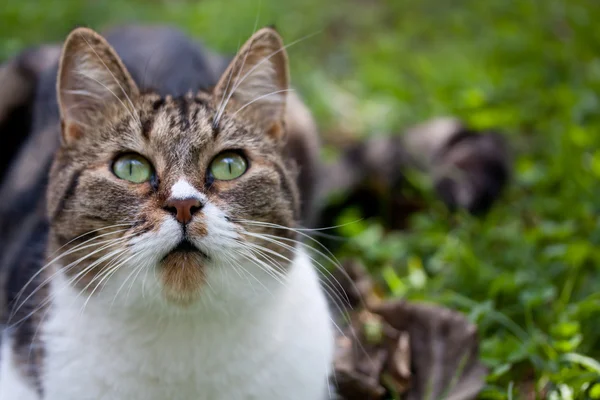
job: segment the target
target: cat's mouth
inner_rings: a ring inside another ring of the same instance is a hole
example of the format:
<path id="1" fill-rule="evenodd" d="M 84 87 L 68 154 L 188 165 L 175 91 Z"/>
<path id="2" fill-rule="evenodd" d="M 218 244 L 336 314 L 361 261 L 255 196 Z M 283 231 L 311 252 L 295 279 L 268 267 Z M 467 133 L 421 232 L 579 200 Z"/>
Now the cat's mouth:
<path id="1" fill-rule="evenodd" d="M 208 255 L 197 247 L 187 239 L 183 239 L 178 245 L 171 250 L 164 256 L 162 261 L 165 261 L 169 257 L 175 255 L 185 255 L 188 253 L 196 253 L 200 256 L 206 259 L 210 259 Z"/>

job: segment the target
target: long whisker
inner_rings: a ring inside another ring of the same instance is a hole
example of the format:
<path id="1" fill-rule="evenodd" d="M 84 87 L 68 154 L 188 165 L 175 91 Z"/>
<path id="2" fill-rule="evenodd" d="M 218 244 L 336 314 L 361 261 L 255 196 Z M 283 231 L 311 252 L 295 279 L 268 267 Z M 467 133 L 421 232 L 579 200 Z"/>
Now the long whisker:
<path id="1" fill-rule="evenodd" d="M 119 230 L 96 236 L 93 237 L 76 246 L 69 251 L 60 255 L 49 262 L 39 269 L 25 284 L 20 290 L 15 298 L 15 302 L 19 302 L 18 301 L 29 284 L 40 274 L 49 266 L 63 257 L 72 253 L 83 249 L 81 246 L 105 236 L 126 231 L 127 229 Z M 120 225 L 127 225 L 125 224 L 119 224 L 117 225 L 113 225 L 109 227 L 102 228 L 87 232 L 74 238 L 62 246 L 53 253 L 51 254 L 53 255 L 71 243 L 87 235 L 106 229 L 116 227 Z"/>
<path id="2" fill-rule="evenodd" d="M 22 322 L 42 308 L 52 300 L 50 296 L 31 312 L 17 321 L 12 323 L 12 319 L 15 315 L 28 301 L 31 298 L 40 290 L 44 287 L 55 277 L 56 277 L 61 270 L 59 270 L 35 288 L 29 296 L 21 302 L 11 315 L 6 323 L 10 326 L 15 326 Z M 75 275 L 65 286 L 66 287 L 85 275 L 88 272 L 97 265 L 97 261 L 86 267 Z M 79 259 L 70 264 L 66 267 L 62 268 L 63 271 L 67 271 L 75 267 L 80 262 L 89 257 L 87 256 Z M 103 250 L 107 248 L 122 243 L 114 243 L 104 246 L 96 251 Z M 104 256 L 99 259 L 102 260 L 105 256 Z"/>
<path id="3" fill-rule="evenodd" d="M 131 293 L 133 286 L 135 282 L 138 278 L 142 270 L 146 270 L 148 269 L 146 264 L 142 263 L 140 263 L 139 267 L 136 268 L 138 271 L 135 275 L 131 280 L 126 298 L 128 299 Z"/>
<path id="4" fill-rule="evenodd" d="M 254 244 L 247 242 L 245 249 L 250 252 L 247 256 L 254 256 L 257 258 L 252 261 L 256 261 L 261 263 L 261 266 L 265 266 L 268 268 L 264 271 L 273 277 L 279 280 L 280 278 L 287 279 L 287 277 L 282 269 L 282 266 L 275 260 L 258 247 L 254 247 Z M 285 283 L 280 281 L 279 281 L 279 283 Z M 256 257 L 257 254 L 260 257 Z"/>
<path id="5" fill-rule="evenodd" d="M 95 282 L 100 280 L 100 278 L 105 276 L 108 272 L 112 271 L 114 264 L 119 262 L 121 256 L 127 253 L 128 249 L 126 248 L 118 249 L 98 260 L 89 267 L 88 266 L 88 271 L 104 262 L 104 261 L 112 259 L 109 263 L 97 276 L 93 277 L 87 285 L 81 290 L 80 289 L 80 294 L 86 292 Z M 83 310 L 87 304 L 87 303 L 96 290 L 101 286 L 101 282 L 98 282 L 94 287 L 83 306 L 82 309 Z"/>
<path id="6" fill-rule="evenodd" d="M 31 298 L 43 287 L 62 271 L 67 271 L 73 268 L 83 261 L 103 250 L 122 243 L 131 237 L 129 236 L 114 239 L 91 245 L 85 246 L 85 248 L 99 245 L 103 243 L 108 243 L 103 246 L 74 261 L 61 269 L 54 272 L 51 276 L 47 278 L 32 291 L 24 300 L 20 302 L 18 306 L 13 309 L 8 319 L 9 324 L 14 316 L 27 301 Z M 53 265 L 53 262 L 49 263 L 36 273 L 36 277 L 42 271 Z M 27 285 L 33 282 L 33 278 L 28 281 Z M 82 250 L 83 248 L 78 249 Z"/>
<path id="7" fill-rule="evenodd" d="M 102 270 L 98 276 L 93 277 L 87 285 L 82 289 L 81 289 L 76 297 L 77 298 L 88 290 L 90 286 L 94 284 L 99 276 L 103 276 L 106 274 L 106 270 Z M 100 283 L 97 283 L 94 287 L 91 292 L 87 297 L 85 301 L 80 310 L 80 315 L 82 315 L 89 301 L 93 295 L 100 286 Z M 115 254 L 110 254 L 110 258 L 118 257 L 127 250 L 121 249 L 113 253 Z M 85 276 L 83 274 L 77 282 L 78 282 Z"/>
<path id="8" fill-rule="evenodd" d="M 72 239 L 57 249 L 52 255 L 56 254 L 58 252 L 65 247 L 73 242 L 90 234 L 101 231 L 102 230 L 111 229 L 116 227 L 127 226 L 131 226 L 131 224 L 127 223 L 122 223 L 120 224 L 116 224 L 92 230 L 82 234 Z M 113 233 L 117 233 L 121 231 L 114 231 L 116 232 L 111 232 L 108 234 Z M 96 236 L 96 238 L 99 237 L 103 237 L 101 236 Z M 135 223 L 135 220 L 134 222 L 131 223 Z"/>
<path id="9" fill-rule="evenodd" d="M 305 244 L 296 240 L 288 238 L 283 238 L 278 236 L 245 231 L 243 234 L 267 241 L 292 251 L 297 251 L 296 248 L 281 241 L 284 240 L 297 244 L 300 246 L 305 246 Z M 325 290 L 325 295 L 329 298 L 340 314 L 343 315 L 344 311 L 342 307 L 339 303 L 341 299 L 340 294 L 332 288 L 332 294 Z M 371 362 L 373 361 L 360 341 L 356 340 L 361 352 L 364 353 Z M 331 322 L 341 335 L 345 336 L 344 331 L 339 327 L 332 317 Z M 316 251 L 327 258 L 332 262 L 334 261 L 324 253 L 312 248 L 312 250 Z M 354 329 L 350 326 L 351 335 L 356 339 L 358 338 Z M 295 231 L 295 229 L 282 226 L 276 226 L 282 229 L 286 229 L 291 231 Z M 277 224 L 264 223 L 263 226 L 272 227 Z M 258 246 L 263 247 L 264 251 L 270 250 L 252 242 L 252 246 Z M 347 279 L 356 287 L 356 286 L 346 272 Z M 271 250 L 271 254 L 277 255 L 280 257 L 285 257 L 275 252 Z M 336 261 L 335 266 L 341 269 L 342 267 Z M 323 266 L 311 257 L 312 261 L 316 262 L 323 268 Z M 346 296 L 347 300 L 347 295 L 344 290 L 343 292 Z M 336 279 L 336 283 L 341 286 Z M 359 300 L 364 303 L 362 298 Z M 299 232 L 299 234 L 306 235 Z M 334 279 L 336 278 L 332 275 L 331 275 Z M 315 241 L 320 244 L 316 239 Z M 255 225 L 261 225 L 260 223 Z M 244 243 L 247 245 L 250 243 Z M 332 297 L 334 295 L 337 297 Z"/>
<path id="10" fill-rule="evenodd" d="M 333 265 L 354 288 L 359 295 L 359 300 L 363 307 L 366 303 L 362 296 L 360 291 L 352 279 L 336 258 L 334 254 L 323 244 L 314 238 L 300 230 L 276 224 L 257 221 L 244 221 L 246 222 L 237 221 L 246 224 L 267 227 L 292 231 L 310 240 L 325 251 L 321 251 L 313 247 L 311 249 L 324 258 Z"/>
<path id="11" fill-rule="evenodd" d="M 305 228 L 301 227 L 293 228 L 285 226 L 267 222 L 262 221 L 250 220 L 236 218 L 232 218 L 232 221 L 238 223 L 250 225 L 261 225 L 276 228 L 296 231 L 305 232 L 316 232 L 321 231 L 332 230 L 347 226 L 354 224 L 363 220 L 362 218 L 357 219 L 353 221 L 347 222 L 342 224 L 334 225 L 326 227 L 312 228 Z"/>
<path id="12" fill-rule="evenodd" d="M 270 274 L 269 271 L 265 270 L 261 265 L 257 264 L 258 259 L 253 259 L 250 257 L 244 257 L 249 261 L 257 265 L 266 272 L 276 279 L 280 284 L 286 284 L 280 280 L 272 274 L 273 272 L 277 273 L 278 272 L 272 269 Z M 331 297 L 331 294 L 325 291 L 325 295 L 330 298 L 331 301 L 340 313 L 342 311 L 340 307 L 337 303 L 337 299 Z M 339 325 L 335 322 L 333 318 L 330 317 L 330 321 L 335 328 L 341 335 L 345 336 L 344 332 Z M 281 277 L 285 277 L 284 273 L 279 273 Z M 246 245 L 250 245 L 252 243 L 245 243 Z"/>
<path id="13" fill-rule="evenodd" d="M 272 235 L 261 233 L 262 234 L 246 231 L 245 234 L 249 236 L 258 238 L 274 244 L 293 252 L 297 252 L 297 248 L 281 241 L 284 241 L 293 243 L 305 249 L 309 249 L 316 251 L 314 248 L 309 248 L 302 242 L 289 238 L 284 238 Z M 345 303 L 350 307 L 350 302 L 340 282 L 336 278 L 324 265 L 314 258 L 307 254 L 311 259 L 318 266 L 335 281 L 335 285 L 331 282 L 327 276 L 322 277 L 329 282 L 331 290 L 335 290 L 339 294 L 340 291 L 346 299 Z M 264 248 L 267 251 L 272 252 L 272 250 Z M 274 254 L 280 256 L 279 253 L 273 252 Z M 286 261 L 290 262 L 292 261 L 288 260 Z"/>
<path id="14" fill-rule="evenodd" d="M 235 263 L 232 257 L 226 256 L 224 259 L 240 277 L 245 277 L 249 285 L 252 289 L 255 294 L 257 292 L 256 291 L 254 287 L 249 280 L 247 275 L 247 271 L 238 264 Z"/>
<path id="15" fill-rule="evenodd" d="M 90 282 L 80 292 L 80 294 L 84 292 L 93 284 L 95 284 L 94 288 L 90 294 L 83 307 L 82 306 L 82 311 L 87 303 L 93 295 L 96 289 L 102 286 L 113 274 L 120 266 L 121 261 L 123 260 L 123 256 L 127 253 L 126 249 L 122 249 L 124 250 L 114 256 L 113 260 L 108 263 L 98 275 L 94 276 Z"/>
<path id="16" fill-rule="evenodd" d="M 280 268 L 269 267 L 265 262 L 253 256 L 253 250 L 247 246 L 251 243 L 247 243 L 239 242 L 239 244 L 243 250 L 248 251 L 247 253 L 237 250 L 236 249 L 235 253 L 258 267 L 263 271 L 278 281 L 280 284 L 285 285 L 285 283 L 280 279 L 286 279 L 283 275 L 279 270 Z M 247 273 L 263 287 L 267 292 L 273 296 L 272 292 L 257 278 L 249 271 L 243 268 L 241 268 L 242 271 Z"/>
<path id="17" fill-rule="evenodd" d="M 326 281 L 321 280 L 324 286 L 332 292 L 330 293 L 326 290 L 325 292 L 330 298 L 340 313 L 343 314 L 343 308 L 338 303 L 344 304 L 347 309 L 352 307 L 345 291 L 341 288 L 341 284 L 336 280 L 334 276 L 329 273 L 334 280 L 335 284 L 325 276 L 322 277 Z M 272 250 L 256 244 L 254 243 L 246 243 L 249 245 L 259 248 L 283 259 L 291 263 L 292 261 L 288 258 Z M 297 249 L 287 244 L 276 241 L 269 238 L 262 238 L 262 239 L 282 247 L 296 253 Z M 327 272 L 328 272 L 324 266 L 316 260 L 309 256 L 313 262 L 317 264 Z M 259 234 L 253 236 L 260 238 Z M 304 245 L 300 242 L 297 242 L 302 246 Z"/>
<path id="18" fill-rule="evenodd" d="M 118 271 L 121 268 L 125 265 L 132 259 L 138 255 L 134 254 L 124 259 L 119 259 L 114 265 L 114 266 L 107 270 L 105 276 L 100 279 L 98 285 L 101 286 L 107 283 Z M 116 294 L 111 303 L 110 308 L 111 310 L 116 299 Z"/>
<path id="19" fill-rule="evenodd" d="M 54 298 L 60 291 L 64 290 L 71 285 L 80 281 L 81 278 L 90 270 L 95 267 L 94 263 L 81 271 L 73 277 L 60 288 L 51 296 L 49 296 L 37 307 L 27 316 L 23 320 L 36 313 L 43 308 L 54 299 Z M 116 253 L 123 252 L 127 249 L 120 249 L 106 255 L 97 261 L 102 261 L 103 258 L 110 258 Z M 34 333 L 31 343 L 34 343 L 40 328 L 42 324 L 38 324 Z M 41 319 L 44 320 L 51 308 L 47 307 Z M 30 359 L 33 348 L 31 345 L 28 358 Z M 119 253 L 115 256 L 118 257 Z M 85 288 L 82 290 L 86 290 Z"/>
<path id="20" fill-rule="evenodd" d="M 117 299 L 120 292 L 123 288 L 127 282 L 136 272 L 137 271 L 145 266 L 145 264 L 141 264 L 132 269 L 131 273 L 125 278 L 120 286 L 117 291 L 111 303 L 111 307 Z M 134 254 L 128 258 L 120 264 L 123 265 L 133 258 L 137 256 L 137 254 Z"/>
<path id="21" fill-rule="evenodd" d="M 278 270 L 281 270 L 281 265 L 270 256 L 271 255 L 279 258 L 284 261 L 286 261 L 291 264 L 293 261 L 287 257 L 272 250 L 266 247 L 260 245 L 256 243 L 239 241 L 238 243 L 243 246 L 251 250 L 255 250 L 260 251 L 263 256 L 268 259 L 273 260 L 274 264 L 278 266 Z M 295 249 L 291 250 L 294 251 Z"/>
<path id="22" fill-rule="evenodd" d="M 260 284 L 259 285 L 273 297 L 274 297 L 273 293 L 263 284 L 261 280 L 255 277 L 250 271 L 246 270 L 246 271 L 249 275 L 251 277 L 256 281 Z M 256 265 L 260 268 L 263 269 L 259 264 L 257 264 L 253 258 L 241 253 L 238 254 L 248 261 Z"/>
<path id="23" fill-rule="evenodd" d="M 25 319 L 37 312 L 43 308 L 46 307 L 44 313 L 41 318 L 41 320 L 44 320 L 51 308 L 47 307 L 45 306 L 50 303 L 57 294 L 56 291 L 53 296 L 49 296 L 25 318 Z M 65 285 L 61 288 L 57 290 L 60 291 L 64 290 L 70 285 L 79 281 L 81 277 L 85 275 L 87 271 L 94 267 L 94 265 L 92 265 L 77 274 L 67 282 L 66 281 Z M 36 338 L 38 334 L 40 328 L 42 324 L 38 324 L 34 332 L 33 337 L 31 341 L 32 344 L 36 342 Z M 116 252 L 112 252 L 107 255 L 112 257 L 117 252 L 116 258 L 120 255 L 118 252 L 123 252 L 127 249 L 121 249 Z M 28 359 L 31 359 L 31 354 L 34 346 L 30 346 L 29 354 L 28 355 Z M 86 290 L 85 288 L 82 290 Z"/>
<path id="24" fill-rule="evenodd" d="M 319 262 L 312 257 L 310 257 L 312 261 L 320 267 L 334 282 L 333 282 L 326 276 L 322 276 L 327 282 L 323 282 L 333 293 L 339 301 L 346 304 L 348 308 L 351 308 L 349 300 L 346 293 L 341 284 L 333 274 Z M 300 246 L 305 247 L 304 243 L 288 238 L 280 238 L 282 237 L 266 234 L 259 234 L 246 232 L 247 234 L 269 241 L 294 252 L 295 248 L 286 244 L 282 245 L 281 240 L 289 241 L 289 242 L 297 244 Z M 332 263 L 338 270 L 343 270 L 339 263 L 316 249 L 310 248 L 312 250 L 316 252 Z M 258 223 L 259 226 L 264 225 L 270 226 L 272 224 L 266 223 L 264 224 Z M 289 230 L 294 231 L 296 230 L 290 228 Z M 353 285 L 355 283 L 350 280 Z M 343 296 L 346 299 L 342 299 Z M 282 227 L 284 229 L 288 228 Z"/>
<path id="25" fill-rule="evenodd" d="M 10 329 L 18 325 L 32 316 L 41 310 L 48 304 L 51 302 L 54 297 L 52 296 L 48 296 L 31 311 L 23 317 L 21 318 L 17 321 L 13 322 L 9 321 L 10 324 L 6 328 Z M 69 285 L 64 285 L 63 289 L 67 287 Z"/>

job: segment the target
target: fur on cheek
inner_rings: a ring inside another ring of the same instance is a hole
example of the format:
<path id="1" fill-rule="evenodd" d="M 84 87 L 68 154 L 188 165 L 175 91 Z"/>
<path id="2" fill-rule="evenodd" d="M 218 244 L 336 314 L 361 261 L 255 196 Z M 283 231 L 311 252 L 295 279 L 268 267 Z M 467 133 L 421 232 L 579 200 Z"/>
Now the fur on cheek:
<path id="1" fill-rule="evenodd" d="M 163 292 L 167 300 L 179 305 L 186 306 L 190 304 L 197 299 L 200 294 L 201 289 L 206 280 L 205 267 L 206 260 L 200 253 L 190 252 L 176 252 L 166 256 L 161 263 L 161 277 L 163 284 Z"/>

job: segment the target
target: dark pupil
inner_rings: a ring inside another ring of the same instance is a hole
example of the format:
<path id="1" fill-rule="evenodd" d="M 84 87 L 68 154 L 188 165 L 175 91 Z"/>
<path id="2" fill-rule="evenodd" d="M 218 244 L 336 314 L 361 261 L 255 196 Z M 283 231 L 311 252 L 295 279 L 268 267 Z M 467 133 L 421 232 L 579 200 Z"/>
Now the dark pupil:
<path id="1" fill-rule="evenodd" d="M 232 173 L 232 169 L 233 159 L 229 158 L 225 158 L 227 159 L 225 160 L 228 165 L 229 171 L 231 175 Z"/>

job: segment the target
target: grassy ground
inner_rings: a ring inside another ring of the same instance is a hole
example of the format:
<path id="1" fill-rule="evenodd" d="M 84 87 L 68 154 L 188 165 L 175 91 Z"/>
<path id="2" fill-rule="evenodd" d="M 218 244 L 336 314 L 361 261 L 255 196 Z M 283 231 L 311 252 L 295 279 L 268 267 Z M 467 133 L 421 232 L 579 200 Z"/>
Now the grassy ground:
<path id="1" fill-rule="evenodd" d="M 464 311 L 480 328 L 482 357 L 491 370 L 482 399 L 542 398 L 557 399 L 600 399 L 600 224 L 597 216 L 600 206 L 600 38 L 600 8 L 595 0 L 446 0 L 302 0 L 285 2 L 279 0 L 127 1 L 19 1 L 0 6 L 0 57 L 6 57 L 28 44 L 63 38 L 72 27 L 83 24 L 98 28 L 119 22 L 142 21 L 170 22 L 203 39 L 213 47 L 232 52 L 252 32 L 259 10 L 258 25 L 275 23 L 288 42 L 315 34 L 290 48 L 293 81 L 315 112 L 324 131 L 330 135 L 372 135 L 398 132 L 402 126 L 441 114 L 456 114 L 479 128 L 499 127 L 509 136 L 516 153 L 514 183 L 491 213 L 482 219 L 448 214 L 440 203 L 431 197 L 428 211 L 414 217 L 411 232 L 385 234 L 375 220 L 349 225 L 344 233 L 352 237 L 342 254 L 360 256 L 392 295 L 438 302 Z"/>

